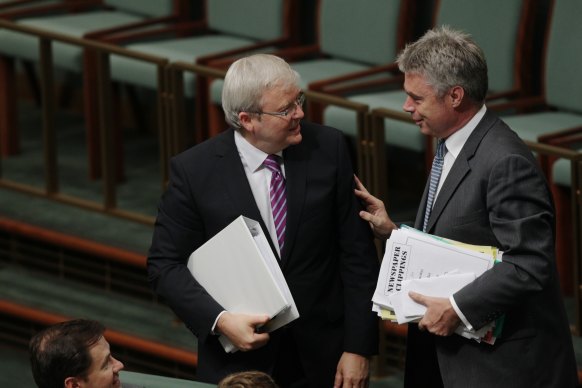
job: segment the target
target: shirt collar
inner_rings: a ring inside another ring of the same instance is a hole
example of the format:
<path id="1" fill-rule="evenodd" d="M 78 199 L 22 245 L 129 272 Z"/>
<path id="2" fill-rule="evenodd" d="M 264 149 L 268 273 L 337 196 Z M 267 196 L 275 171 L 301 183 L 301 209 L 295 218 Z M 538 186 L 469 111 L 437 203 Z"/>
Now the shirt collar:
<path id="1" fill-rule="evenodd" d="M 467 124 L 457 131 L 448 137 L 445 141 L 447 152 L 451 153 L 455 160 L 461 151 L 465 143 L 485 114 L 486 110 L 485 104 L 480 109 L 471 119 Z"/>
<path id="2" fill-rule="evenodd" d="M 234 132 L 236 146 L 240 154 L 246 163 L 250 171 L 254 172 L 258 170 L 263 167 L 263 163 L 266 158 L 268 154 L 257 148 L 247 141 L 237 129 Z M 282 151 L 276 154 L 282 158 Z"/>

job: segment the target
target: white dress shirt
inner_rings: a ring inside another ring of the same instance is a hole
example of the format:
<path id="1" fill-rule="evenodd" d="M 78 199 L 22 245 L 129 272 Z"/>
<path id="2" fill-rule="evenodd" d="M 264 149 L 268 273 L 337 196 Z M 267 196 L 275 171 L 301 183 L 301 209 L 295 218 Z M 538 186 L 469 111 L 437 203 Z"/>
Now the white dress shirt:
<path id="1" fill-rule="evenodd" d="M 445 144 L 447 151 L 444 158 L 443 168 L 435 196 L 435 202 L 442 186 L 455 161 L 469 137 L 485 114 L 486 110 L 485 104 L 480 109 L 466 125 L 445 139 Z M 455 311 L 461 320 L 470 331 L 474 328 L 472 326 L 468 321 L 457 305 L 452 294 L 449 299 Z"/>
<path id="2" fill-rule="evenodd" d="M 276 230 L 273 217 L 270 199 L 270 187 L 272 175 L 271 171 L 262 164 L 269 154 L 262 151 L 252 145 L 237 131 L 235 131 L 235 143 L 256 203 L 265 224 L 279 256 L 281 256 Z M 284 161 L 281 166 L 283 177 L 285 177 Z M 276 154 L 282 158 L 282 151 Z"/>

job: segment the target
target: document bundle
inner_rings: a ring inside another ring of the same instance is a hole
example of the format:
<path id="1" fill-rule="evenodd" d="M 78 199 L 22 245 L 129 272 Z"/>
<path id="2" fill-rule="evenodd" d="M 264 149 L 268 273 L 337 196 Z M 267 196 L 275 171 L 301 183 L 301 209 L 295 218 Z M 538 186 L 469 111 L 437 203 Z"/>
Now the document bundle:
<path id="1" fill-rule="evenodd" d="M 248 218 L 240 216 L 191 254 L 188 263 L 188 268 L 194 277 L 219 304 L 229 312 L 268 315 L 272 319 L 261 329 L 269 332 L 281 327 L 298 318 L 299 314 L 290 291 L 278 263 L 258 222 Z M 237 350 L 223 335 L 220 340 L 226 352 L 232 352 Z"/>
<path id="2" fill-rule="evenodd" d="M 387 243 L 378 281 L 373 298 L 373 309 L 382 319 L 396 322 L 400 324 L 420 320 L 426 311 L 426 307 L 413 301 L 408 295 L 411 290 L 428 296 L 448 298 L 502 259 L 502 253 L 495 247 L 472 245 L 424 233 L 418 230 L 405 226 L 400 229 L 393 231 Z M 461 324 L 455 333 L 480 342 L 492 344 L 501 332 L 503 317 L 476 331 L 470 330 Z"/>

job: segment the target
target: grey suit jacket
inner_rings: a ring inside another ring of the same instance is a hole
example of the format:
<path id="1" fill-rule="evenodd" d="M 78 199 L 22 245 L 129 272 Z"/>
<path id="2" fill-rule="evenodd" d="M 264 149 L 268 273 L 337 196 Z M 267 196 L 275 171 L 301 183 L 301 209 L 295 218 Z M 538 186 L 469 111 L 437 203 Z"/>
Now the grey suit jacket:
<path id="1" fill-rule="evenodd" d="M 492 346 L 465 339 L 457 335 L 433 338 L 438 364 L 445 387 L 575 387 L 577 383 L 576 368 L 570 332 L 559 288 L 554 251 L 554 211 L 550 191 L 533 155 L 515 133 L 489 110 L 468 139 L 447 177 L 435 202 L 428 225 L 428 233 L 473 244 L 496 246 L 504 251 L 503 261 L 454 295 L 456 303 L 469 322 L 477 329 L 505 313 L 504 327 L 501 338 Z M 428 352 L 415 344 L 409 351 L 407 370 L 408 387 L 415 379 L 414 360 Z M 415 226 L 420 228 L 424 215 L 424 204 L 419 207 Z M 410 336 L 419 336 L 418 330 L 410 330 Z M 426 189 L 421 203 L 426 203 Z M 416 344 L 414 337 L 410 342 Z"/>

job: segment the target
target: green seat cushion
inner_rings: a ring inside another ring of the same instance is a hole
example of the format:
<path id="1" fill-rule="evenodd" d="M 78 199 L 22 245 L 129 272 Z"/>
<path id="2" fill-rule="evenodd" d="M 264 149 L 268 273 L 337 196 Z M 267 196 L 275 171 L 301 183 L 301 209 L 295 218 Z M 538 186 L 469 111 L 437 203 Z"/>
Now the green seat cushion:
<path id="1" fill-rule="evenodd" d="M 426 145 L 425 136 L 421 133 L 419 128 L 414 123 L 390 119 L 384 119 L 385 140 L 387 144 L 396 146 L 418 152 L 424 152 Z M 401 112 L 405 100 L 407 96 L 405 92 L 401 91 L 390 91 L 386 92 L 372 93 L 364 95 L 358 95 L 349 97 L 350 100 L 368 105 L 371 110 L 378 108 L 384 108 Z M 355 136 L 357 123 L 355 112 L 348 109 L 333 106 L 329 106 L 324 113 L 324 124 L 338 128 L 348 135 Z"/>
<path id="2" fill-rule="evenodd" d="M 91 12 L 23 19 L 19 23 L 28 26 L 78 38 L 89 32 L 127 24 L 137 22 L 144 19 L 135 15 L 112 11 L 97 11 Z M 0 33 L 0 52 L 13 57 L 34 61 L 39 61 L 39 39 L 35 36 L 3 29 Z M 53 43 L 53 59 L 56 67 L 80 72 L 82 65 L 82 49 L 78 46 L 61 43 Z"/>
<path id="3" fill-rule="evenodd" d="M 522 139 L 532 141 L 537 141 L 539 136 L 561 130 L 582 126 L 582 115 L 568 112 L 557 112 L 542 112 L 527 114 L 508 116 L 501 117 Z"/>
<path id="4" fill-rule="evenodd" d="M 209 35 L 177 39 L 168 39 L 152 42 L 133 44 L 126 46 L 127 49 L 165 58 L 173 62 L 179 61 L 193 63 L 201 57 L 251 45 L 256 41 L 238 37 L 221 35 Z M 156 65 L 131 58 L 114 55 L 111 58 L 111 75 L 112 79 L 133 84 L 152 89 L 157 87 L 157 78 Z M 195 93 L 194 74 L 187 71 L 184 78 L 185 84 L 184 96 L 193 97 Z"/>

